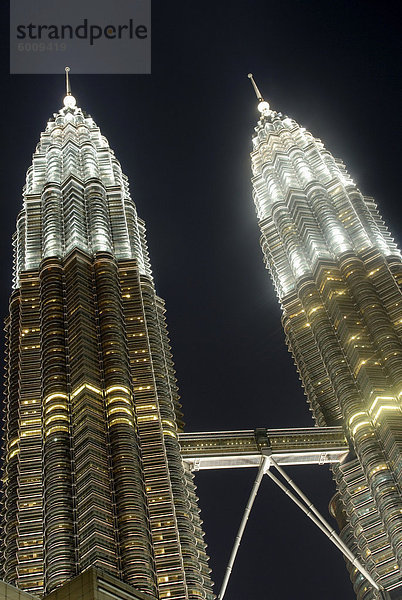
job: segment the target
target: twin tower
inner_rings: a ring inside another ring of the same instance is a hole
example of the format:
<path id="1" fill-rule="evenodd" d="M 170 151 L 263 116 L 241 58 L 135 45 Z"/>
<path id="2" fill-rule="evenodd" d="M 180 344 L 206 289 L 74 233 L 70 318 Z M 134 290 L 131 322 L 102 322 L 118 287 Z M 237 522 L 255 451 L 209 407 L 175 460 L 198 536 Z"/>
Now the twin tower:
<path id="1" fill-rule="evenodd" d="M 93 119 L 80 109 L 68 89 L 63 108 L 48 121 L 27 174 L 23 204 L 14 238 L 14 279 L 6 330 L 5 460 L 3 469 L 2 580 L 31 595 L 46 596 L 92 566 L 127 585 L 138 598 L 181 600 L 214 599 L 193 477 L 178 440 L 183 424 L 162 302 L 156 294 L 148 255 L 143 221 L 139 218 L 120 164 Z M 252 164 L 254 197 L 264 257 L 282 307 L 286 341 L 294 357 L 317 426 L 342 425 L 351 448 L 346 460 L 333 468 L 338 491 L 330 505 L 345 542 L 379 584 L 391 592 L 402 580 L 402 343 L 402 264 L 400 255 L 370 198 L 363 197 L 341 164 L 313 136 L 291 119 L 270 109 L 256 88 L 261 115 L 253 139 Z M 373 600 L 379 596 L 360 573 L 349 567 L 358 599 Z"/>

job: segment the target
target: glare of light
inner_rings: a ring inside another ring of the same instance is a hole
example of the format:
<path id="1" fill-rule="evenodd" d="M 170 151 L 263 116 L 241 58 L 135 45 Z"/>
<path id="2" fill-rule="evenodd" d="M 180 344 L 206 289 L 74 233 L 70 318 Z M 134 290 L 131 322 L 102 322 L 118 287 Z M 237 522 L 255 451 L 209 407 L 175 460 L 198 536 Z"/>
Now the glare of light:
<path id="1" fill-rule="evenodd" d="M 270 107 L 269 103 L 265 101 L 261 101 L 258 105 L 258 110 L 261 114 L 265 116 L 270 114 Z"/>
<path id="2" fill-rule="evenodd" d="M 381 405 L 375 415 L 373 417 L 373 422 L 376 423 L 382 412 L 383 411 L 385 410 L 390 411 L 399 411 L 400 413 L 400 407 L 395 405 Z"/>
<path id="3" fill-rule="evenodd" d="M 395 398 L 392 396 L 377 396 L 369 409 L 369 413 L 372 414 L 375 409 L 377 405 L 380 401 L 387 401 L 396 402 Z"/>
<path id="4" fill-rule="evenodd" d="M 352 435 L 354 436 L 357 430 L 361 427 L 365 425 L 370 425 L 370 422 L 368 421 L 360 421 L 352 430 Z"/>
<path id="5" fill-rule="evenodd" d="M 65 107 L 68 108 L 74 108 L 76 105 L 76 101 L 75 97 L 70 94 L 68 95 L 66 95 L 63 101 Z"/>
<path id="6" fill-rule="evenodd" d="M 354 420 L 359 416 L 366 416 L 366 413 L 364 412 L 357 412 L 351 417 L 350 417 L 349 421 L 349 425 L 351 425 Z"/>

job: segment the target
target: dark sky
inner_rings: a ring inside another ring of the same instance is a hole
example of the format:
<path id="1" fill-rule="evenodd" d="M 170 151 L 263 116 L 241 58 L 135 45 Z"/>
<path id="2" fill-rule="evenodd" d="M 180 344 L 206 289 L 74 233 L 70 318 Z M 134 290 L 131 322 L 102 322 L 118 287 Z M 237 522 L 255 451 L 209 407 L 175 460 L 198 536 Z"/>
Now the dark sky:
<path id="1" fill-rule="evenodd" d="M 166 300 L 168 324 L 188 431 L 292 427 L 310 426 L 312 422 L 293 363 L 285 346 L 277 300 L 262 261 L 257 225 L 251 197 L 249 154 L 253 129 L 257 120 L 256 101 L 246 74 L 252 71 L 263 94 L 273 108 L 291 116 L 318 137 L 335 156 L 342 158 L 362 192 L 375 197 L 396 239 L 400 239 L 399 203 L 400 181 L 400 56 L 397 3 L 346 0 L 189 2 L 153 2 L 152 75 L 100 76 L 71 74 L 73 92 L 80 106 L 92 115 L 112 145 L 131 184 L 132 195 L 147 226 L 149 246 L 158 293 Z M 268 478 L 261 486 L 226 596 L 227 600 L 266 599 L 352 600 L 354 596 L 341 555 Z M 21 201 L 21 190 L 33 151 L 48 118 L 61 107 L 64 89 L 63 76 L 8 76 L 7 13 L 2 19 L 2 145 L 1 296 L 1 315 L 6 315 L 11 278 L 11 238 Z M 199 472 L 197 480 L 205 532 L 218 591 L 255 471 Z M 288 471 L 326 515 L 333 488 L 330 471 L 322 467 L 294 467 Z"/>

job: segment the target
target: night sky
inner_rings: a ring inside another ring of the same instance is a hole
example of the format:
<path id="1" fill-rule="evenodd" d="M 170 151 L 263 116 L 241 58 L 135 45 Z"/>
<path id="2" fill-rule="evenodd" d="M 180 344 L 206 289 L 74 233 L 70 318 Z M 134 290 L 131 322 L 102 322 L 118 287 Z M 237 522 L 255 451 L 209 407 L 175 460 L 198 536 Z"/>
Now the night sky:
<path id="1" fill-rule="evenodd" d="M 71 75 L 72 89 L 79 105 L 92 115 L 115 151 L 129 180 L 139 214 L 146 221 L 150 253 L 158 294 L 166 300 L 168 325 L 188 431 L 297 427 L 313 425 L 291 356 L 286 349 L 276 297 L 263 262 L 251 193 L 249 156 L 252 133 L 258 117 L 255 97 L 246 73 L 252 71 L 263 94 L 274 109 L 290 115 L 319 138 L 334 155 L 342 159 L 363 193 L 374 196 L 397 241 L 401 239 L 399 196 L 400 184 L 400 56 L 397 3 L 343 0 L 194 2 L 179 0 L 173 3 L 153 1 L 152 75 Z M 263 482 L 244 537 L 226 596 L 227 600 L 266 599 L 352 600 L 354 595 L 341 554 L 267 477 Z M 65 76 L 8 76 L 8 14 L 2 18 L 1 55 L 2 98 L 1 223 L 1 315 L 6 315 L 11 285 L 11 237 L 21 202 L 21 191 L 34 149 L 48 118 L 62 106 Z M 256 471 L 246 470 L 199 472 L 196 481 L 217 594 L 231 548 Z M 325 514 L 333 491 L 331 472 L 325 467 L 295 467 L 287 470 Z"/>

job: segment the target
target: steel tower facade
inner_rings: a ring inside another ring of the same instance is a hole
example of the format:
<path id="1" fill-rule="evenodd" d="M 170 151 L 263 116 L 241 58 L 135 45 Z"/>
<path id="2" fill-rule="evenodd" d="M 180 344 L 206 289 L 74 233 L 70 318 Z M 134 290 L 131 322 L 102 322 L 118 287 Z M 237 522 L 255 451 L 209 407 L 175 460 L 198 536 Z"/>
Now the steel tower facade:
<path id="1" fill-rule="evenodd" d="M 282 321 L 288 346 L 294 358 L 316 424 L 320 426 L 342 425 L 350 443 L 351 451 L 343 464 L 332 467 L 339 491 L 330 505 L 341 529 L 343 538 L 377 581 L 389 591 L 402 581 L 402 415 L 401 406 L 402 384 L 402 268 L 401 255 L 386 228 L 372 199 L 362 195 L 339 160 L 333 158 L 321 142 L 290 118 L 270 109 L 253 81 L 261 115 L 253 136 L 252 167 L 253 195 L 260 229 L 263 255 L 283 311 Z M 357 597 L 362 600 L 377 598 L 376 593 L 358 571 L 349 565 Z"/>
<path id="2" fill-rule="evenodd" d="M 2 580 L 39 595 L 49 592 L 92 565 L 125 581 L 154 599 L 214 599 L 192 474 L 181 458 L 177 435 L 183 424 L 164 314 L 164 303 L 155 293 L 145 237 L 145 228 L 130 196 L 128 183 L 114 154 L 91 117 L 78 108 L 68 89 L 63 108 L 50 119 L 41 137 L 26 177 L 23 208 L 19 214 L 14 242 L 14 282 L 6 328 L 6 412 L 4 442 L 2 557 Z"/>

